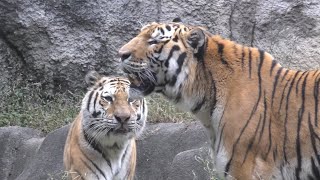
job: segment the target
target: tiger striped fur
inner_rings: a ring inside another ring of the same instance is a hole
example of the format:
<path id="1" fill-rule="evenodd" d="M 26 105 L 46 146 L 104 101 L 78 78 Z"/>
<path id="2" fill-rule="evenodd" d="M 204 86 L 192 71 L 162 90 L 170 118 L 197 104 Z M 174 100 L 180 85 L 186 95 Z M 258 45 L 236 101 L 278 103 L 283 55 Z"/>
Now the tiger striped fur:
<path id="1" fill-rule="evenodd" d="M 154 92 L 161 93 L 179 107 L 194 114 L 208 130 L 212 144 L 215 168 L 220 178 L 245 180 L 256 179 L 320 179 L 320 115 L 319 110 L 320 88 L 320 70 L 306 71 L 291 70 L 283 67 L 268 53 L 260 49 L 244 46 L 210 33 L 203 28 L 179 23 L 151 23 L 141 29 L 140 33 L 119 49 L 123 70 L 127 73 L 133 83 L 132 87 L 139 91 L 144 96 Z"/>
<path id="2" fill-rule="evenodd" d="M 136 161 L 136 148 L 135 137 L 141 133 L 145 125 L 147 113 L 147 107 L 144 99 L 132 99 L 129 95 L 129 91 L 130 83 L 128 79 L 123 77 L 112 77 L 100 76 L 95 72 L 90 72 L 86 77 L 87 83 L 93 85 L 86 94 L 82 102 L 81 110 L 79 114 L 71 125 L 66 142 L 64 152 L 64 165 L 69 179 L 94 180 L 134 180 Z"/>

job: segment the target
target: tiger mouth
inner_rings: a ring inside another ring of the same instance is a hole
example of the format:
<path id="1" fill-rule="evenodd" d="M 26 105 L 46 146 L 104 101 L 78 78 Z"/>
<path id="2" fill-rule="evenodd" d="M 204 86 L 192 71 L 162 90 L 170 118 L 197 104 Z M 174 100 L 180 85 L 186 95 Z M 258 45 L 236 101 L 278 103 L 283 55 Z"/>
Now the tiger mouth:
<path id="1" fill-rule="evenodd" d="M 114 133 L 117 134 L 125 134 L 131 132 L 131 130 L 127 127 L 121 126 L 121 127 L 114 129 L 113 130 Z"/>
<path id="2" fill-rule="evenodd" d="M 148 95 L 149 94 L 153 91 L 155 87 L 155 83 L 151 81 L 151 80 L 140 74 L 136 73 L 132 73 L 124 72 L 127 73 L 128 78 L 131 83 L 130 88 L 132 88 L 140 92 L 144 95 Z"/>

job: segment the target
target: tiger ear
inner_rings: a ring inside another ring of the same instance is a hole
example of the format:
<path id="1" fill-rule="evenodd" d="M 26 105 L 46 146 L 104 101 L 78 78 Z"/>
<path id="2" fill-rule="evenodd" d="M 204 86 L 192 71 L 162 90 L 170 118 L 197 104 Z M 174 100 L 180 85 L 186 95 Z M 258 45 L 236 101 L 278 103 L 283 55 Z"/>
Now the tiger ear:
<path id="1" fill-rule="evenodd" d="M 206 39 L 205 34 L 203 30 L 204 29 L 198 28 L 193 28 L 189 33 L 187 39 L 187 43 L 193 48 L 195 56 L 203 56 L 205 49 Z"/>
<path id="2" fill-rule="evenodd" d="M 85 79 L 85 80 L 88 86 L 93 86 L 97 81 L 101 79 L 101 77 L 99 73 L 95 71 L 90 71 L 86 74 Z"/>
<path id="3" fill-rule="evenodd" d="M 180 17 L 175 17 L 177 18 L 174 18 L 172 22 L 181 23 L 182 23 L 182 21 Z"/>

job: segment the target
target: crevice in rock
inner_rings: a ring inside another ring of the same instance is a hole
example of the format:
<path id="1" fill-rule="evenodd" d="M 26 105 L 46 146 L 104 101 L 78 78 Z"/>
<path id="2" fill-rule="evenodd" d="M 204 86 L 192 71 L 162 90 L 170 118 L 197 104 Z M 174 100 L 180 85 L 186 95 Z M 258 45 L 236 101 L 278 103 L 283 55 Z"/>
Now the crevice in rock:
<path id="1" fill-rule="evenodd" d="M 251 34 L 251 39 L 250 46 L 253 47 L 254 45 L 253 46 L 255 35 L 256 21 L 255 22 L 254 20 L 252 29 Z"/>
<path id="2" fill-rule="evenodd" d="M 157 4 L 157 20 L 155 21 L 160 22 L 161 18 L 161 12 L 162 8 L 161 10 L 162 4 L 161 0 L 157 0 L 156 2 Z"/>
<path id="3" fill-rule="evenodd" d="M 5 43 L 6 43 L 9 48 L 17 54 L 18 58 L 23 64 L 23 66 L 27 66 L 28 65 L 24 58 L 22 53 L 18 48 L 18 47 L 11 42 L 10 41 L 7 37 L 5 33 L 0 29 L 0 37 L 4 42 Z"/>

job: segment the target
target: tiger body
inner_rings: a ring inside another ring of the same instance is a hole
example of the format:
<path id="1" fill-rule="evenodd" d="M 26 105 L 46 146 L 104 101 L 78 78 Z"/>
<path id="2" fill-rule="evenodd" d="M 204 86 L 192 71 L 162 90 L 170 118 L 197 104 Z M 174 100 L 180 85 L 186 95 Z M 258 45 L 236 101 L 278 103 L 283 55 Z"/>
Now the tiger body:
<path id="1" fill-rule="evenodd" d="M 144 99 L 130 99 L 129 94 L 129 89 L 130 83 L 127 78 L 119 77 L 101 77 L 94 73 L 89 74 L 86 80 L 90 81 L 90 78 L 94 80 L 93 85 L 86 94 L 82 102 L 81 110 L 79 114 L 71 125 L 66 142 L 64 153 L 64 165 L 70 179 L 97 180 L 134 180 L 136 162 L 136 146 L 135 137 L 141 133 L 145 125 L 147 109 Z"/>
<path id="2" fill-rule="evenodd" d="M 191 112 L 199 119 L 209 132 L 213 151 L 215 170 L 221 178 L 246 180 L 253 179 L 320 179 L 320 146 L 319 109 L 320 71 L 297 71 L 284 68 L 268 53 L 256 48 L 247 47 L 211 34 L 203 28 L 190 26 L 179 23 L 152 23 L 142 28 L 141 32 L 119 50 L 124 71 L 129 74 L 136 89 L 144 96 L 154 92 L 162 93 L 166 97 L 182 109 Z"/>

